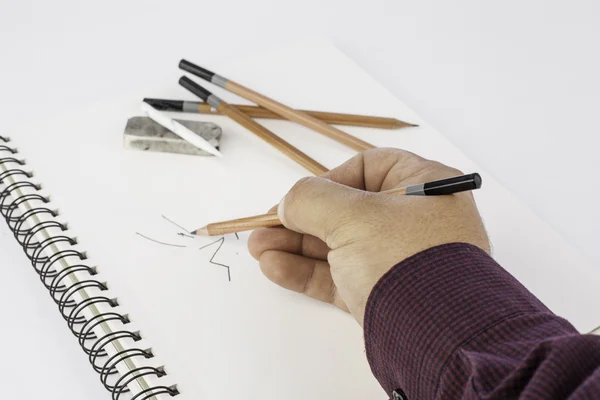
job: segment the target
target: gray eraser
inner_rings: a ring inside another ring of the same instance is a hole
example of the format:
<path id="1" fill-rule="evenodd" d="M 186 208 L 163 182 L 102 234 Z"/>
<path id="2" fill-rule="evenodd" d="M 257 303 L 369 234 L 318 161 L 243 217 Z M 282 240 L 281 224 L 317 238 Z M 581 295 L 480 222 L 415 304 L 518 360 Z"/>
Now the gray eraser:
<path id="1" fill-rule="evenodd" d="M 145 151 L 161 152 L 205 156 L 213 156 L 211 154 L 199 149 L 149 118 L 150 117 L 138 116 L 129 119 L 124 132 L 124 148 Z M 218 149 L 222 132 L 221 128 L 214 123 L 197 121 L 180 120 L 176 120 L 209 142 L 210 144 Z"/>

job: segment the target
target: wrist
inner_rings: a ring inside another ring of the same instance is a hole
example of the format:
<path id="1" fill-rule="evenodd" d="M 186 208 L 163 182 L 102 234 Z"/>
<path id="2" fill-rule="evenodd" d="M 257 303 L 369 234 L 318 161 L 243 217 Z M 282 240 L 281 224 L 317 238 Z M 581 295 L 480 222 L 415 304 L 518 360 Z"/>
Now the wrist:
<path id="1" fill-rule="evenodd" d="M 425 250 L 410 257 L 396 265 L 379 280 L 373 289 L 366 304 L 364 326 L 366 353 L 373 372 L 388 393 L 400 387 L 411 398 L 435 398 L 435 387 L 444 369 L 458 347 L 491 326 L 521 313 L 548 312 L 547 308 L 481 249 L 467 243 L 448 243 Z"/>

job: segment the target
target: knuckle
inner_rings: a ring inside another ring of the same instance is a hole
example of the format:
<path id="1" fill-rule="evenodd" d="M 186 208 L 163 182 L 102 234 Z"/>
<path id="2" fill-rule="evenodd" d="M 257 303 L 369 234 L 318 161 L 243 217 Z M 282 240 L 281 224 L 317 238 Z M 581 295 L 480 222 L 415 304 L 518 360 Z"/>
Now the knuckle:
<path id="1" fill-rule="evenodd" d="M 443 170 L 447 175 L 448 173 L 449 177 L 459 175 L 463 175 L 464 173 L 460 170 L 456 168 L 444 165 L 445 164 L 438 163 L 440 166 L 440 170 Z"/>
<path id="2" fill-rule="evenodd" d="M 379 148 L 368 149 L 362 153 L 366 156 L 376 156 L 378 157 L 386 155 L 390 155 L 398 157 L 411 157 L 416 155 L 406 150 L 396 148 L 386 147 L 381 147 Z"/>
<path id="3" fill-rule="evenodd" d="M 269 251 L 265 251 L 261 256 L 259 260 L 259 265 L 262 272 L 268 279 L 277 284 L 281 286 L 285 284 L 290 278 L 290 272 L 286 268 L 282 268 L 277 259 L 277 255 L 273 252 Z"/>
<path id="4" fill-rule="evenodd" d="M 446 165 L 436 161 L 431 161 L 429 160 L 424 162 L 423 166 L 421 167 L 419 175 L 425 181 L 435 180 L 453 177 L 454 176 L 462 175 L 463 172 L 455 168 L 450 167 Z"/>
<path id="5" fill-rule="evenodd" d="M 331 245 L 337 246 L 341 244 L 347 244 L 358 240 L 362 240 L 372 234 L 377 228 L 372 226 L 372 222 L 377 219 L 380 210 L 379 206 L 382 205 L 378 201 L 376 197 L 366 192 L 357 192 L 351 194 L 345 203 L 345 207 L 336 210 L 337 218 L 333 219 L 330 225 L 328 234 L 332 241 Z"/>
<path id="6" fill-rule="evenodd" d="M 292 204 L 302 198 L 304 194 L 308 189 L 308 188 L 312 186 L 314 181 L 319 178 L 313 177 L 304 177 L 297 181 L 294 185 L 290 190 L 286 196 L 286 205 Z"/>
<path id="7" fill-rule="evenodd" d="M 249 236 L 247 246 L 249 251 L 251 255 L 254 259 L 259 260 L 261 256 L 266 249 L 264 245 L 264 241 L 266 232 L 266 229 L 257 229 L 252 232 Z"/>
<path id="8" fill-rule="evenodd" d="M 283 221 L 295 225 L 295 221 L 299 214 L 303 214 L 303 209 L 306 209 L 310 202 L 323 195 L 319 190 L 319 184 L 324 178 L 312 177 L 304 177 L 297 182 L 291 189 L 286 196 L 284 200 L 284 210 L 283 212 L 285 220 Z"/>
<path id="9" fill-rule="evenodd" d="M 320 178 L 308 176 L 309 177 L 304 177 L 298 180 L 292 189 L 293 190 L 301 190 L 309 186 L 316 181 L 318 181 Z"/>

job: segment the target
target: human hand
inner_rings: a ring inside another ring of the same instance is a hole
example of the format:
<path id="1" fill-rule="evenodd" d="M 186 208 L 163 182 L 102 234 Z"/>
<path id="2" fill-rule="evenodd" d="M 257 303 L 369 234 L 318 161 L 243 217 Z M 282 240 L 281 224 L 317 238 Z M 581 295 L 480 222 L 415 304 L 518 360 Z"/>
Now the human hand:
<path id="1" fill-rule="evenodd" d="M 359 154 L 345 163 L 320 177 L 303 178 L 292 188 L 279 205 L 278 213 L 284 227 L 258 229 L 251 234 L 248 245 L 251 255 L 259 261 L 262 271 L 270 280 L 283 287 L 332 304 L 351 313 L 362 326 L 367 297 L 379 279 L 396 264 L 419 252 L 438 245 L 455 242 L 471 243 L 490 253 L 489 241 L 472 195 L 469 191 L 446 196 L 420 197 L 378 193 L 389 189 L 461 175 L 460 171 L 405 151 L 394 149 L 372 149 Z"/>

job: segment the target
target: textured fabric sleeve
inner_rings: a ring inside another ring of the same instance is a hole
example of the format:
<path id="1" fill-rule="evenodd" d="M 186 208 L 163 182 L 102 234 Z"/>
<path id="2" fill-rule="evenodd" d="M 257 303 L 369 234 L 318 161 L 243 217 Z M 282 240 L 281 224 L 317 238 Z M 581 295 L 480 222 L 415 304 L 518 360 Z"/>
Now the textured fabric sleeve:
<path id="1" fill-rule="evenodd" d="M 370 295 L 365 312 L 364 326 L 367 356 L 373 373 L 391 398 L 414 400 L 435 399 L 509 399 L 513 398 L 542 399 L 600 399 L 600 336 L 580 335 L 570 323 L 552 313 L 533 295 L 483 251 L 469 244 L 453 243 L 428 249 L 403 261 L 390 270 L 377 284 Z"/>

